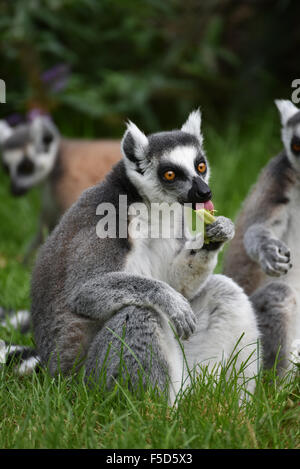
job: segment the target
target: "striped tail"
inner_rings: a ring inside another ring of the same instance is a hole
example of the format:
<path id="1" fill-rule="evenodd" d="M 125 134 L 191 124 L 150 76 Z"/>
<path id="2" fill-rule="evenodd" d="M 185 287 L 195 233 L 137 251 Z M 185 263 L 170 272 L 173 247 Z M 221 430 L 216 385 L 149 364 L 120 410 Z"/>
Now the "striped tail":
<path id="1" fill-rule="evenodd" d="M 8 328 L 11 327 L 15 329 L 19 329 L 21 333 L 25 334 L 27 332 L 31 329 L 31 315 L 29 311 L 25 310 L 14 311 L 12 310 L 7 310 L 1 307 L 0 308 L 0 326 Z"/>
<path id="2" fill-rule="evenodd" d="M 37 353 L 33 348 L 26 346 L 14 345 L 6 343 L 2 340 L 0 340 L 0 364 L 7 366 L 13 366 L 17 374 L 22 375 L 31 373 L 40 369 L 40 360 Z"/>

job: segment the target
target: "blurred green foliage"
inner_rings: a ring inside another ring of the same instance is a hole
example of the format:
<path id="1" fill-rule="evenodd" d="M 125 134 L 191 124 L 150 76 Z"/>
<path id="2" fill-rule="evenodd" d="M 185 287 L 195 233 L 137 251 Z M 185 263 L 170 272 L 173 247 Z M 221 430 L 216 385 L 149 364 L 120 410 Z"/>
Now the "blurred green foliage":
<path id="1" fill-rule="evenodd" d="M 7 104 L 0 106 L 1 117 L 13 112 L 25 112 L 36 105 L 43 106 L 51 111 L 58 125 L 71 119 L 77 134 L 120 135 L 124 120 L 129 117 L 137 122 L 148 132 L 164 128 L 177 127 L 191 109 L 201 104 L 208 118 L 220 123 L 232 113 L 259 111 L 262 106 L 268 106 L 275 97 L 290 97 L 292 80 L 297 77 L 296 59 L 299 51 L 300 31 L 298 24 L 300 2 L 295 0 L 250 0 L 244 1 L 224 0 L 60 0 L 0 0 L 1 76 L 7 84 Z M 58 63 L 69 64 L 71 75 L 65 90 L 54 94 L 40 83 L 41 73 Z"/>

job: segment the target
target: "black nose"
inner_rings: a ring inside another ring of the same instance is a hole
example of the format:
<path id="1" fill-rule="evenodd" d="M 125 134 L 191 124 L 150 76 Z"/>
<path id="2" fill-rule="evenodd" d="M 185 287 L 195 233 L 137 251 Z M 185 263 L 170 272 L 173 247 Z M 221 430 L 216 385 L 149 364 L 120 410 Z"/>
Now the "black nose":
<path id="1" fill-rule="evenodd" d="M 198 178 L 193 178 L 193 181 L 192 186 L 188 194 L 188 201 L 191 203 L 204 203 L 212 199 L 212 193 L 209 187 L 203 180 L 201 177 L 196 177 Z"/>
<path id="2" fill-rule="evenodd" d="M 34 165 L 32 161 L 29 158 L 25 157 L 19 164 L 17 168 L 17 174 L 20 175 L 30 175 L 33 173 L 34 169 Z"/>

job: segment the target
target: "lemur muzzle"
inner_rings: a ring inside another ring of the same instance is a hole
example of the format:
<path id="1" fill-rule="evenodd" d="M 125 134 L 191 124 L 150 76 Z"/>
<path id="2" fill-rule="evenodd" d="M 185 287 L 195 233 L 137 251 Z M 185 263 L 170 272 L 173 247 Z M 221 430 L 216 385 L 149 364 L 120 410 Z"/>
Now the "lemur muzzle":
<path id="1" fill-rule="evenodd" d="M 188 193 L 188 201 L 191 203 L 204 203 L 208 201 L 212 198 L 212 193 L 209 187 L 203 180 L 201 177 L 194 177 L 193 179 L 192 186 Z"/>

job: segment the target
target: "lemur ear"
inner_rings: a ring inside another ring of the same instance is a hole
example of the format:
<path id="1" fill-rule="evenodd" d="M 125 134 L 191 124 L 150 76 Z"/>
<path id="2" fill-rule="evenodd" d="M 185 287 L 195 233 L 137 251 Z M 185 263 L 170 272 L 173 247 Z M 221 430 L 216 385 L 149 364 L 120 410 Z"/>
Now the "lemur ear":
<path id="1" fill-rule="evenodd" d="M 281 124 L 285 126 L 287 122 L 292 116 L 298 112 L 299 112 L 299 109 L 289 100 L 275 100 L 275 103 L 280 113 L 281 120 Z"/>
<path id="2" fill-rule="evenodd" d="M 121 145 L 123 156 L 132 162 L 136 164 L 139 169 L 140 164 L 145 157 L 146 151 L 148 147 L 148 140 L 145 134 L 141 131 L 138 128 L 135 124 L 130 121 L 127 124 L 127 129 L 122 140 Z"/>
<path id="3" fill-rule="evenodd" d="M 0 144 L 2 143 L 12 135 L 13 131 L 13 130 L 8 123 L 4 120 L 0 120 Z"/>
<path id="4" fill-rule="evenodd" d="M 201 113 L 199 107 L 198 109 L 191 112 L 187 120 L 183 125 L 181 128 L 182 131 L 190 134 L 193 135 L 199 140 L 200 144 L 204 143 L 203 142 L 203 137 L 201 133 Z"/>

